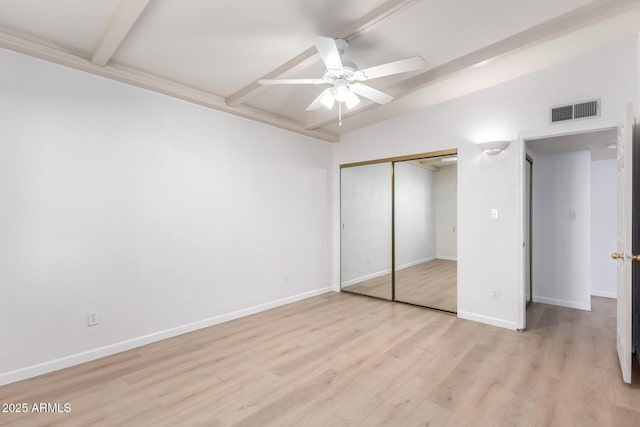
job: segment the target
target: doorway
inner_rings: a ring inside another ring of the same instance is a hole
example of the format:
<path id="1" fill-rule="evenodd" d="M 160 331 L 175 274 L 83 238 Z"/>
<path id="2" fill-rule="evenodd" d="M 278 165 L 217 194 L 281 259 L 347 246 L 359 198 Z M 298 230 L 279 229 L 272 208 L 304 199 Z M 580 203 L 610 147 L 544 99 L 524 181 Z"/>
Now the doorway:
<path id="1" fill-rule="evenodd" d="M 528 237 L 530 253 L 525 255 L 525 283 L 529 280 L 529 301 L 591 311 L 592 296 L 616 299 L 616 269 L 609 256 L 616 248 L 616 195 L 614 190 L 616 185 L 616 166 L 617 128 L 609 128 L 588 132 L 526 140 L 526 154 L 529 159 L 525 165 L 525 191 L 525 245 Z M 527 177 L 529 181 L 529 206 L 527 206 Z M 532 168 L 535 163 L 535 175 Z"/>
<path id="2" fill-rule="evenodd" d="M 347 292 L 415 305 L 455 314 L 457 310 L 457 150 L 448 150 L 438 152 L 341 166 L 341 290 Z"/>

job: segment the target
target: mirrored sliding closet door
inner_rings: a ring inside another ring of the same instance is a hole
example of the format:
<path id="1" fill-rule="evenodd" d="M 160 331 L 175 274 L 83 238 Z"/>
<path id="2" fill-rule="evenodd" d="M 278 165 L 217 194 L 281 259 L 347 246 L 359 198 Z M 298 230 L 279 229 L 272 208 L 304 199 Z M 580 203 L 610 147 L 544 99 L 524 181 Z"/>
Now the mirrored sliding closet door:
<path id="1" fill-rule="evenodd" d="M 392 237 L 392 163 L 380 163 L 341 168 L 341 289 L 345 291 L 392 300 Z"/>
<path id="2" fill-rule="evenodd" d="M 395 238 L 395 300 L 450 312 L 457 312 L 457 158 L 453 155 L 396 162 L 394 166 L 394 216 Z"/>
<path id="3" fill-rule="evenodd" d="M 447 150 L 439 152 L 341 166 L 341 289 L 348 292 L 417 305 L 453 313 L 457 312 L 457 150 Z"/>

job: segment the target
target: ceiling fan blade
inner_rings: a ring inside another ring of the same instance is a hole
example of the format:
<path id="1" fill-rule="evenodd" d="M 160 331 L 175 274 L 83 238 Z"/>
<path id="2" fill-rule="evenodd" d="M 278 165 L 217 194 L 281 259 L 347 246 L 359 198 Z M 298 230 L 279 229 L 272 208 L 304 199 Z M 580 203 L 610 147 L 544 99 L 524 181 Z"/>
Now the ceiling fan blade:
<path id="1" fill-rule="evenodd" d="M 322 79 L 262 79 L 257 82 L 263 85 L 283 85 L 292 84 L 296 85 L 307 84 L 317 85 L 321 84 L 330 83 Z"/>
<path id="2" fill-rule="evenodd" d="M 342 70 L 343 66 L 339 50 L 338 50 L 335 39 L 318 36 L 313 39 L 315 45 L 324 63 L 327 70 Z"/>
<path id="3" fill-rule="evenodd" d="M 380 65 L 357 71 L 354 75 L 354 79 L 360 81 L 364 81 L 381 77 L 417 70 L 423 68 L 425 65 L 425 61 L 419 56 L 416 56 Z"/>
<path id="4" fill-rule="evenodd" d="M 354 84 L 350 85 L 350 89 L 355 93 L 363 97 L 375 102 L 379 104 L 386 104 L 392 101 L 393 97 L 387 94 L 369 86 L 359 83 Z"/>
<path id="5" fill-rule="evenodd" d="M 329 92 L 333 89 L 332 88 L 328 88 L 321 92 L 320 94 L 306 109 L 306 111 L 314 111 L 319 109 L 324 105 L 322 101 L 323 97 Z M 331 104 L 333 105 L 333 101 Z M 334 101 L 335 103 L 335 98 Z"/>

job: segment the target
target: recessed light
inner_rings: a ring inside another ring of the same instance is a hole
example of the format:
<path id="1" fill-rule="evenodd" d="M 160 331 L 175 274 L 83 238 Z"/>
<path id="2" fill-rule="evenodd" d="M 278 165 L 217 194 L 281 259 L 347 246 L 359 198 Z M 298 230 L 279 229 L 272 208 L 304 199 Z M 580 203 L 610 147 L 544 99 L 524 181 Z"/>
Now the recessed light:
<path id="1" fill-rule="evenodd" d="M 447 158 L 443 158 L 442 157 L 441 162 L 455 162 L 457 161 L 457 157 L 448 157 Z"/>
<path id="2" fill-rule="evenodd" d="M 611 144 L 608 144 L 601 147 L 605 149 L 608 150 L 615 150 L 617 148 L 617 144 L 615 143 Z"/>

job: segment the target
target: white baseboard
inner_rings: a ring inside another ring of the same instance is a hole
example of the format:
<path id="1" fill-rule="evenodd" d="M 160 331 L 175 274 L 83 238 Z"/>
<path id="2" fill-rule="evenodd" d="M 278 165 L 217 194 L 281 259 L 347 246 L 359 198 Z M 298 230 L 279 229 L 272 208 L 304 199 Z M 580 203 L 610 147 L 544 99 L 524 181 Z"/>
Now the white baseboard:
<path id="1" fill-rule="evenodd" d="M 191 323 L 112 344 L 37 364 L 11 371 L 0 373 L 0 386 L 16 382 L 104 357 L 152 343 L 226 322 L 270 309 L 333 291 L 332 287 L 326 287 L 255 306 Z"/>
<path id="2" fill-rule="evenodd" d="M 391 273 L 391 269 L 385 269 L 385 270 L 358 277 L 354 279 L 349 280 L 342 283 L 342 287 L 346 287 L 372 279 L 386 275 Z"/>
<path id="3" fill-rule="evenodd" d="M 381 271 L 358 277 L 354 279 L 349 280 L 342 283 L 342 287 L 346 287 L 372 279 L 386 275 L 391 273 L 391 269 L 386 269 Z M 407 268 L 427 262 L 435 260 L 437 257 L 433 256 L 406 263 L 396 267 L 396 271 L 402 270 Z"/>
<path id="4" fill-rule="evenodd" d="M 436 259 L 452 261 L 456 261 L 457 263 L 457 257 L 453 257 L 445 256 L 436 255 Z"/>
<path id="5" fill-rule="evenodd" d="M 396 267 L 396 271 L 405 269 L 414 266 L 428 262 L 432 261 L 436 259 L 436 256 L 432 256 L 420 259 L 403 264 L 400 265 Z"/>
<path id="6" fill-rule="evenodd" d="M 547 304 L 560 306 L 570 308 L 578 309 L 582 310 L 591 311 L 591 305 L 589 301 L 589 303 L 551 298 L 537 296 L 533 295 L 533 302 L 535 302 Z"/>
<path id="7" fill-rule="evenodd" d="M 609 298 L 616 299 L 617 299 L 617 292 L 601 291 L 592 290 L 591 294 L 592 296 Z"/>
<path id="8" fill-rule="evenodd" d="M 493 317 L 470 312 L 462 311 L 458 311 L 458 317 L 463 319 L 470 320 L 490 325 L 504 328 L 512 330 L 518 330 L 516 321 L 510 321 L 503 319 Z"/>

